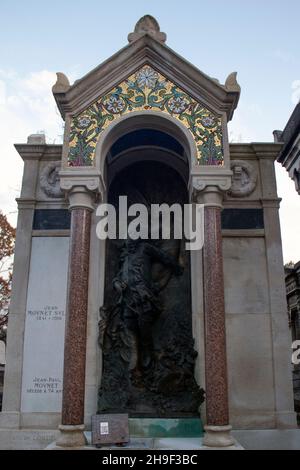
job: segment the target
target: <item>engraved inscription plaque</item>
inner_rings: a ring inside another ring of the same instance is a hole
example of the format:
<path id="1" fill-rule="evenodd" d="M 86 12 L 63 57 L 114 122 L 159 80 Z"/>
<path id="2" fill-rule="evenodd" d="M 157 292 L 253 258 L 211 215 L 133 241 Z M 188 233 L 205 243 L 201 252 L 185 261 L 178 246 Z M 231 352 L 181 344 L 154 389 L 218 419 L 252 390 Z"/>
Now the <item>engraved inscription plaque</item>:
<path id="1" fill-rule="evenodd" d="M 100 414 L 92 416 L 92 445 L 101 446 L 112 444 L 125 444 L 129 442 L 128 414 Z"/>

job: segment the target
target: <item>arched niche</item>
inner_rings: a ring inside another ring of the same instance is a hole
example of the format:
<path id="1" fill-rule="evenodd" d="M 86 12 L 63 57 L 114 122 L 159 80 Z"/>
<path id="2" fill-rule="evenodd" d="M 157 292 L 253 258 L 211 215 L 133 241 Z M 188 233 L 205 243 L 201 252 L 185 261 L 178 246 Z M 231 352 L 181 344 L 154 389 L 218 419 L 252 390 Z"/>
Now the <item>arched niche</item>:
<path id="1" fill-rule="evenodd" d="M 102 350 L 102 375 L 99 389 L 98 412 L 125 412 L 133 416 L 175 417 L 188 416 L 198 416 L 200 404 L 203 397 L 195 379 L 196 352 L 194 348 L 191 288 L 191 265 L 190 254 L 185 248 L 185 240 L 176 240 L 171 235 L 171 239 L 147 240 L 138 241 L 136 245 L 123 240 L 107 240 L 105 258 L 104 303 L 102 308 L 100 325 Z M 139 203 L 150 209 L 151 204 L 178 204 L 182 207 L 189 202 L 189 178 L 193 152 L 193 146 L 181 128 L 167 119 L 152 115 L 149 120 L 149 113 L 125 119 L 114 128 L 110 128 L 108 133 L 98 145 L 97 164 L 104 177 L 107 192 L 105 200 L 117 209 L 117 225 L 119 220 L 119 196 L 127 196 L 128 205 Z M 121 302 L 115 288 L 115 281 L 124 282 L 126 286 Z M 146 307 L 140 298 L 148 298 Z"/>
<path id="2" fill-rule="evenodd" d="M 102 175 L 104 175 L 105 164 L 106 158 L 109 154 L 110 150 L 117 140 L 129 133 L 142 129 L 146 129 L 159 131 L 174 138 L 183 147 L 185 156 L 187 160 L 190 173 L 192 168 L 197 162 L 197 151 L 195 143 L 190 133 L 185 126 L 178 121 L 167 115 L 163 115 L 158 112 L 148 110 L 146 111 L 132 112 L 128 115 L 124 115 L 117 120 L 111 123 L 107 129 L 102 133 L 97 143 L 95 153 L 95 165 Z"/>

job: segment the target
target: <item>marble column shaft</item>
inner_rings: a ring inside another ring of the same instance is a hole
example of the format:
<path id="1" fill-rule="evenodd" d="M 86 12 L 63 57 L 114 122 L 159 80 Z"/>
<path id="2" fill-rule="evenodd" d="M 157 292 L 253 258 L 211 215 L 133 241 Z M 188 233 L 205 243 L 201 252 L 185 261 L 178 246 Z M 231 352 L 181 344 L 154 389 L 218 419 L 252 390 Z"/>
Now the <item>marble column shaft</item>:
<path id="1" fill-rule="evenodd" d="M 71 214 L 70 254 L 69 268 L 67 308 L 65 342 L 64 363 L 63 398 L 62 411 L 62 425 L 80 425 L 84 423 L 85 374 L 86 354 L 86 339 L 87 317 L 88 291 L 89 263 L 90 236 L 91 220 L 91 211 L 86 208 L 72 208 Z"/>
<path id="2" fill-rule="evenodd" d="M 222 246 L 221 219 L 221 208 L 216 206 L 205 206 L 205 224 L 204 228 L 205 232 L 204 245 L 204 294 L 205 316 L 205 338 L 206 390 L 206 405 L 207 425 L 212 426 L 225 426 L 229 423 L 226 349 L 225 318 L 223 267 Z"/>

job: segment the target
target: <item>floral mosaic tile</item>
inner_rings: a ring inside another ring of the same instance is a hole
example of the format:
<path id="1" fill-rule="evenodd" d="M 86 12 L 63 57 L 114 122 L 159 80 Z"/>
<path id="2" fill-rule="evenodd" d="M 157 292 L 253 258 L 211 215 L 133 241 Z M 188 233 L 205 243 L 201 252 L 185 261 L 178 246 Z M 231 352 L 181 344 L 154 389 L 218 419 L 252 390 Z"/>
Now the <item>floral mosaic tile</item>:
<path id="1" fill-rule="evenodd" d="M 121 83 L 105 95 L 101 97 L 84 111 L 72 119 L 69 143 L 69 151 L 68 162 L 69 166 L 92 166 L 94 161 L 95 149 L 100 133 L 108 127 L 110 123 L 121 116 L 134 111 L 154 110 L 166 113 L 182 122 L 192 134 L 197 146 L 197 160 L 199 165 L 223 165 L 222 134 L 221 117 L 213 113 L 151 67 L 146 65 Z"/>

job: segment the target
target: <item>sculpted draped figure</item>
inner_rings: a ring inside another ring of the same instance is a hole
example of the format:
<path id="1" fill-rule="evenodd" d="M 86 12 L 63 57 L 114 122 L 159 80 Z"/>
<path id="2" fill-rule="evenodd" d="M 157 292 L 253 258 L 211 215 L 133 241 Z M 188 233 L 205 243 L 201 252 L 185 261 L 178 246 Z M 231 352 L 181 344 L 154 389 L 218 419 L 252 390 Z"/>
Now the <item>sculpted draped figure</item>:
<path id="1" fill-rule="evenodd" d="M 193 347 L 193 341 L 190 330 L 185 318 L 185 312 L 169 312 L 162 322 L 161 332 L 154 328 L 165 314 L 164 305 L 159 295 L 173 276 L 181 276 L 184 271 L 182 266 L 171 256 L 152 242 L 128 239 L 119 252 L 119 269 L 112 282 L 113 286 L 112 303 L 101 308 L 101 318 L 99 324 L 99 341 L 103 355 L 103 374 L 99 392 L 98 411 L 122 412 L 164 415 L 179 413 L 196 413 L 204 397 L 204 392 L 198 386 L 194 377 L 194 367 L 197 354 Z M 161 267 L 160 282 L 153 279 L 153 266 L 157 262 Z M 154 331 L 157 336 L 155 346 L 153 335 Z"/>
<path id="2" fill-rule="evenodd" d="M 160 288 L 159 284 L 154 282 L 152 278 L 152 266 L 153 262 L 159 262 L 170 269 L 176 275 L 181 275 L 183 271 L 182 267 L 169 256 L 166 252 L 152 244 L 141 239 L 135 240 L 128 239 L 121 253 L 120 260 L 120 269 L 117 276 L 113 281 L 113 285 L 118 297 L 117 304 L 121 306 L 122 316 L 125 326 L 128 331 L 132 335 L 131 339 L 134 344 L 133 352 L 130 363 L 130 370 L 134 375 L 137 383 L 142 370 L 148 369 L 151 365 L 153 361 L 152 352 L 153 347 L 152 334 L 152 326 L 162 310 L 162 306 L 159 300 L 159 294 Z"/>
<path id="3" fill-rule="evenodd" d="M 154 240 L 150 238 L 134 240 L 128 224 L 128 240 L 108 240 L 106 248 L 105 296 L 103 305 L 100 309 L 99 332 L 99 343 L 102 355 L 101 380 L 98 396 L 98 412 L 127 413 L 134 416 L 153 416 L 174 417 L 198 415 L 200 405 L 204 399 L 204 391 L 200 389 L 195 379 L 195 366 L 197 354 L 194 348 L 190 290 L 190 254 L 185 249 L 185 241 L 173 238 L 163 239 L 161 221 L 159 228 L 160 239 Z M 143 161 L 132 165 L 113 180 L 110 187 L 108 201 L 118 208 L 119 194 L 128 196 L 128 205 L 142 203 L 151 213 L 151 204 L 162 204 L 185 203 L 187 199 L 186 188 L 177 173 L 164 165 L 156 162 Z M 152 231 L 152 220 L 149 216 L 149 236 Z"/>

